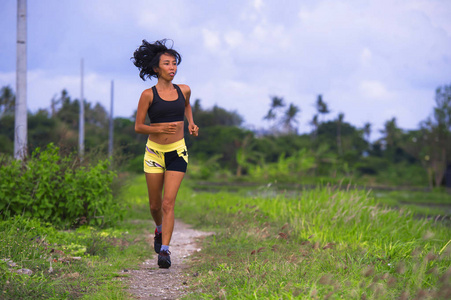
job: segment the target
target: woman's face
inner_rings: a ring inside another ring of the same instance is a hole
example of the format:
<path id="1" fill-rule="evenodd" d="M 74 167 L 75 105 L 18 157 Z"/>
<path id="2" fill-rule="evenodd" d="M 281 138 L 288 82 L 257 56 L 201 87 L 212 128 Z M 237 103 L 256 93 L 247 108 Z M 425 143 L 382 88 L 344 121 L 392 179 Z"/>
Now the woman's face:
<path id="1" fill-rule="evenodd" d="M 163 54 L 160 56 L 159 67 L 157 68 L 158 78 L 162 78 L 171 81 L 174 77 L 177 71 L 177 62 L 174 56 L 167 54 Z"/>

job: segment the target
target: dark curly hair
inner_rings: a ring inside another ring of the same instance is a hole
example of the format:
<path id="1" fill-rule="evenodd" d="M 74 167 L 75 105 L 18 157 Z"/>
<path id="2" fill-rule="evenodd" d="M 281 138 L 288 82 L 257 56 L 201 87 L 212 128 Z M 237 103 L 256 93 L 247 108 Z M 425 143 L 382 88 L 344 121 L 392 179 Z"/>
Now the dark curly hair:
<path id="1" fill-rule="evenodd" d="M 178 66 L 181 62 L 181 56 L 178 52 L 171 48 L 169 48 L 165 45 L 168 40 L 163 38 L 162 40 L 158 40 L 153 43 L 150 43 L 145 40 L 142 41 L 142 45 L 135 51 L 131 59 L 136 67 L 140 70 L 140 77 L 145 81 L 147 76 L 150 80 L 153 77 L 158 77 L 158 75 L 153 69 L 159 66 L 160 58 L 162 54 L 167 54 L 175 57 Z"/>

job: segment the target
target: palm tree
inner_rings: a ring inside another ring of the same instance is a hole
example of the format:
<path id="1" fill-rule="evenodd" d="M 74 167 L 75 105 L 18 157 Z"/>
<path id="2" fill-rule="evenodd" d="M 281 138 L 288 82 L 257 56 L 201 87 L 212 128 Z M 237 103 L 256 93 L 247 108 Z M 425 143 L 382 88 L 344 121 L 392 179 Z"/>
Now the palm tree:
<path id="1" fill-rule="evenodd" d="M 272 102 L 271 107 L 273 109 L 277 109 L 285 106 L 285 105 L 284 101 L 282 97 L 272 96 L 271 98 Z"/>
<path id="2" fill-rule="evenodd" d="M 274 113 L 272 109 L 270 109 L 267 114 L 264 118 L 266 120 L 271 121 L 275 119 L 276 118 L 276 114 Z"/>
<path id="3" fill-rule="evenodd" d="M 288 133 L 296 133 L 297 129 L 294 125 L 294 124 L 298 124 L 297 115 L 300 111 L 299 107 L 298 107 L 292 103 L 290 103 L 290 105 L 286 111 L 284 116 L 283 123 L 284 126 Z"/>
<path id="4" fill-rule="evenodd" d="M 327 103 L 324 102 L 321 94 L 317 96 L 316 108 L 319 114 L 323 115 L 323 121 L 326 114 L 330 113 L 330 111 L 328 108 Z"/>
<path id="5" fill-rule="evenodd" d="M 275 125 L 275 121 L 278 115 L 278 111 L 283 107 L 286 106 L 282 97 L 275 96 L 271 96 L 271 106 L 267 114 L 267 115 L 263 118 L 271 123 L 272 123 L 271 129 L 273 133 L 277 133 L 278 131 Z"/>
<path id="6" fill-rule="evenodd" d="M 284 101 L 282 97 L 274 96 L 272 96 L 271 99 L 271 105 L 270 109 L 264 119 L 269 121 L 274 120 L 275 120 L 277 111 L 281 108 L 285 106 L 285 105 Z"/>

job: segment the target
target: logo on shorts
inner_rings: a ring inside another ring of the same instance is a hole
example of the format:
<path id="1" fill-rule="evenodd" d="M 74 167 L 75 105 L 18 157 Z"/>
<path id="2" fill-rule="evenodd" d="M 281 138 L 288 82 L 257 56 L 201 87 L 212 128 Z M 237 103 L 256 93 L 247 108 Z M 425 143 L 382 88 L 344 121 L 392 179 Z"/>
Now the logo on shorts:
<path id="1" fill-rule="evenodd" d="M 144 162 L 148 165 L 146 166 L 153 167 L 162 168 L 164 167 L 159 164 L 153 161 L 149 161 L 147 160 Z"/>

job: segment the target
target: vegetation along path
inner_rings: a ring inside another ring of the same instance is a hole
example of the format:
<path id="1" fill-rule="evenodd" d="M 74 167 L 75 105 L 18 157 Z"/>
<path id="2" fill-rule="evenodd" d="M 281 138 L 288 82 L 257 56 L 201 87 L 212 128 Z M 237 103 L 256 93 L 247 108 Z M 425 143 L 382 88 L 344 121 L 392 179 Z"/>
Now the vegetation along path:
<path id="1" fill-rule="evenodd" d="M 185 270 L 186 269 L 185 260 L 193 253 L 200 250 L 198 240 L 213 233 L 211 232 L 205 232 L 192 229 L 190 226 L 176 219 L 174 231 L 171 244 L 171 254 L 172 266 L 168 269 L 159 269 L 156 262 L 157 256 L 156 254 L 142 263 L 137 270 L 124 270 L 121 272 L 129 272 L 131 277 L 124 277 L 121 279 L 128 284 L 130 293 L 134 295 L 137 299 L 178 299 L 187 293 L 187 282 Z M 153 235 L 149 235 L 148 239 L 150 243 L 153 243 Z"/>

